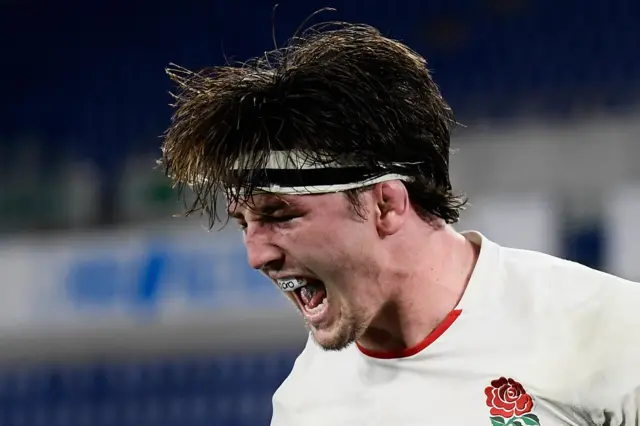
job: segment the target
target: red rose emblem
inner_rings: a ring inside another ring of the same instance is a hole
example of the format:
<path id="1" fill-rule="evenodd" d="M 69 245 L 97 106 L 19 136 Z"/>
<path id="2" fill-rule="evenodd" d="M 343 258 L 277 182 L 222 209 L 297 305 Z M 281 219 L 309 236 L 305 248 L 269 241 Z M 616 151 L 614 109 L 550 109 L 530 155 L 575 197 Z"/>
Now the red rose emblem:
<path id="1" fill-rule="evenodd" d="M 514 416 L 520 416 L 531 411 L 533 407 L 533 399 L 526 392 L 521 384 L 510 378 L 503 377 L 492 381 L 490 386 L 485 389 L 486 401 L 487 406 L 490 407 L 490 414 L 493 416 L 500 416 L 506 418 L 510 418 Z"/>

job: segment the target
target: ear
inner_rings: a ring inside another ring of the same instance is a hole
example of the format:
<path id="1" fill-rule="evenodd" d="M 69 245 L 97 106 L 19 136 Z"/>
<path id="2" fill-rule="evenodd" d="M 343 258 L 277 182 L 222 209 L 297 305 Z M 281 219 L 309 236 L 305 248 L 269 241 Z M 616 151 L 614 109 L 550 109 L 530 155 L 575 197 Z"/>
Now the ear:
<path id="1" fill-rule="evenodd" d="M 408 193 L 405 186 L 399 181 L 390 181 L 376 184 L 373 189 L 373 195 L 376 208 L 376 226 L 381 237 L 395 234 L 402 226 L 405 222 L 410 208 Z"/>

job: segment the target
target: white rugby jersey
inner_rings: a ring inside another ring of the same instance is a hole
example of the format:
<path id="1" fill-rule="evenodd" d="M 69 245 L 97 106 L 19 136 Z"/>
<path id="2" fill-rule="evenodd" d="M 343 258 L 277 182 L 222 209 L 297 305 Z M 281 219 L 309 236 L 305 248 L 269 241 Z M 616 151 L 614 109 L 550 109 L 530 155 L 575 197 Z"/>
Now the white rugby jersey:
<path id="1" fill-rule="evenodd" d="M 459 304 L 439 326 L 417 346 L 395 353 L 377 353 L 353 345 L 340 352 L 325 352 L 310 339 L 288 377 L 274 395 L 272 426 L 479 426 L 636 425 L 640 420 L 640 285 L 567 261 L 535 252 L 500 247 L 474 231 L 463 235 L 481 245 L 479 258 L 465 293 Z"/>

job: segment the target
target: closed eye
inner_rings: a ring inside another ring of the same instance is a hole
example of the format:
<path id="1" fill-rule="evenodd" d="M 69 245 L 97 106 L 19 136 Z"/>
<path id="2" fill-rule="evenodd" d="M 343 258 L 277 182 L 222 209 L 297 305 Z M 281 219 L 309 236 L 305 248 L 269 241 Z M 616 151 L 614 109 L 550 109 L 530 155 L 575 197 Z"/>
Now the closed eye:
<path id="1" fill-rule="evenodd" d="M 290 221 L 296 218 L 298 216 L 287 215 L 289 216 L 262 216 L 257 222 L 265 225 L 282 224 Z M 245 232 L 249 224 L 243 219 L 236 218 L 236 222 L 240 229 Z"/>
<path id="2" fill-rule="evenodd" d="M 269 223 L 276 223 L 285 222 L 293 219 L 297 216 L 290 215 L 282 216 L 273 215 L 275 216 L 263 216 L 261 219 L 262 222 Z"/>

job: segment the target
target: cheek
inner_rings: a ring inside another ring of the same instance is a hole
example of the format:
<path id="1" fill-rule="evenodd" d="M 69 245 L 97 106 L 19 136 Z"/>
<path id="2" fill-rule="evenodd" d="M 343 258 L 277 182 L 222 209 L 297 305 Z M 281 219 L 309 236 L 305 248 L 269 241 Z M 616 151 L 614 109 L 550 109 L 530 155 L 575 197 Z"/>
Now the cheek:
<path id="1" fill-rule="evenodd" d="M 280 233 L 277 243 L 294 259 L 317 273 L 322 273 L 334 279 L 340 280 L 356 273 L 360 276 L 371 267 L 372 259 L 371 252 L 375 247 L 375 239 L 368 224 L 352 220 L 340 219 L 304 223 Z"/>
<path id="2" fill-rule="evenodd" d="M 330 280 L 335 280 L 339 278 L 341 270 L 345 269 L 345 256 L 349 253 L 345 253 L 344 240 L 340 232 L 333 227 L 302 226 L 285 234 L 280 234 L 276 243 L 285 250 L 291 260 L 292 266 L 297 267 L 307 268 L 312 272 Z"/>
<path id="3" fill-rule="evenodd" d="M 322 246 L 327 253 L 327 257 L 330 261 L 332 270 L 343 279 L 347 280 L 354 283 L 354 278 L 368 276 L 374 266 L 372 252 L 375 247 L 375 243 L 361 224 L 356 223 L 351 227 L 347 227 L 343 229 L 336 229 L 323 233 L 321 240 Z"/>

